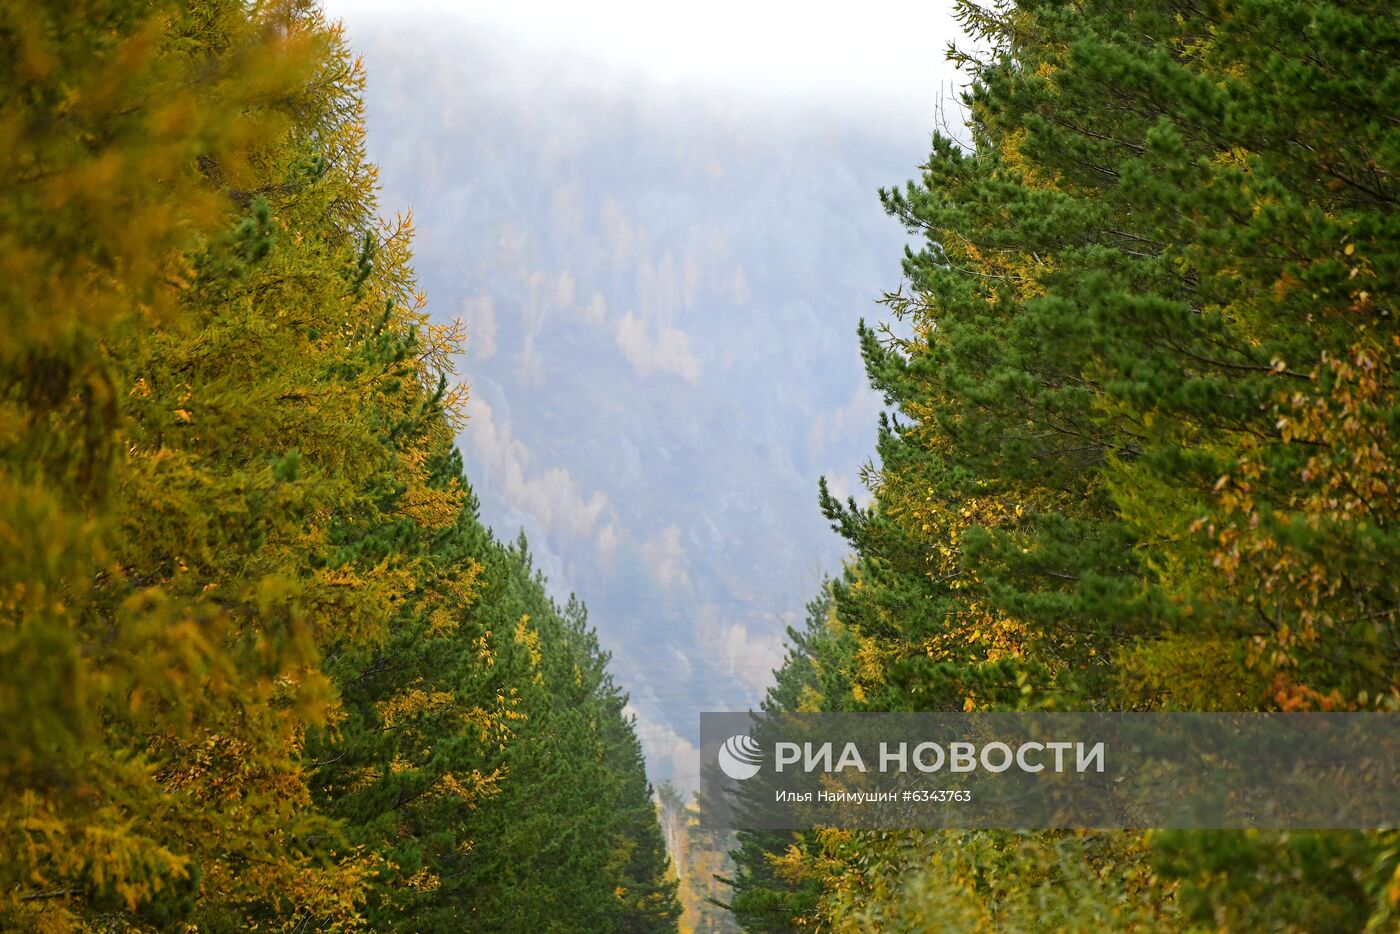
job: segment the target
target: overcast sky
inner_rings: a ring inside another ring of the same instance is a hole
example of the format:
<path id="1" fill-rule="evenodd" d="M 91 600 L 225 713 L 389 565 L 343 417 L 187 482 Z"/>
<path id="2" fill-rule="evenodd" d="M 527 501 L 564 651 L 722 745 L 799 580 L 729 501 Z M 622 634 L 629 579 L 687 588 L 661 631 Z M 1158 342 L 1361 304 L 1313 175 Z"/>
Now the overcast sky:
<path id="1" fill-rule="evenodd" d="M 940 106 L 957 84 L 943 53 L 956 31 L 941 3 L 862 2 L 840 19 L 813 17 L 811 4 L 720 1 L 701 6 L 615 0 L 476 4 L 327 0 L 367 63 L 369 154 L 382 167 L 382 212 L 413 211 L 418 232 L 414 263 L 435 316 L 465 318 L 470 338 L 460 369 L 473 394 L 459 443 L 486 521 L 505 539 L 523 528 L 555 594 L 578 593 L 632 698 L 653 779 L 694 786 L 699 711 L 743 709 L 758 700 L 782 654 L 785 626 L 797 625 L 823 574 L 838 572 L 845 549 L 816 510 L 816 480 L 825 474 L 835 490 L 859 494 L 859 468 L 872 455 L 879 401 L 865 384 L 854 333 L 858 319 L 882 316 L 876 298 L 899 285 L 904 232 L 880 208 L 875 191 L 916 175 Z"/>
<path id="2" fill-rule="evenodd" d="M 327 0 L 323 6 L 353 29 L 378 19 L 430 12 L 443 27 L 498 31 L 520 42 L 525 52 L 565 48 L 634 74 L 640 80 L 662 84 L 700 82 L 718 91 L 726 90 L 750 97 L 776 93 L 819 94 L 876 105 L 894 116 L 926 120 L 941 85 L 953 77 L 942 57 L 948 43 L 962 38 L 951 14 L 952 0 L 871 0 L 825 7 L 842 11 L 833 17 L 808 0 L 709 0 L 705 3 L 670 3 L 659 0 L 513 0 L 478 3 L 446 0 Z"/>

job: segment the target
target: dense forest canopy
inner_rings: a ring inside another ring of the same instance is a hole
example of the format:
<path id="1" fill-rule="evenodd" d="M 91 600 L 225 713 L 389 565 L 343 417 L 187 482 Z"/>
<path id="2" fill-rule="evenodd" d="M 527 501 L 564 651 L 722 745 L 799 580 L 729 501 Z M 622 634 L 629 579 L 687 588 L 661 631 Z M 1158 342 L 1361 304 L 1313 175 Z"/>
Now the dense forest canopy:
<path id="1" fill-rule="evenodd" d="M 430 314 L 412 269 L 412 220 L 382 218 L 365 146 L 362 65 L 310 0 L 101 0 L 0 3 L 0 929 L 26 931 L 1091 931 L 1392 931 L 1400 929 L 1400 831 L 740 831 L 732 838 L 700 827 L 705 801 L 650 787 L 633 719 L 581 601 L 553 599 L 523 537 L 503 541 L 484 524 L 454 437 L 472 411 L 453 369 L 466 335 Z M 1384 0 L 955 1 L 971 46 L 949 53 L 967 71 L 966 128 L 937 133 L 918 180 L 880 195 L 890 216 L 915 237 L 882 323 L 858 330 L 867 376 L 885 401 L 866 504 L 819 489 L 820 511 L 851 548 L 847 565 L 814 596 L 763 703 L 771 711 L 1400 711 L 1400 336 L 1394 317 L 1400 264 L 1400 19 Z"/>
<path id="2" fill-rule="evenodd" d="M 410 266 L 412 224 L 378 217 L 375 168 L 365 161 L 361 69 L 335 28 L 308 2 L 94 0 L 86 3 L 0 3 L 0 264 L 0 549 L 0 927 L 9 930 L 161 930 L 670 931 L 679 913 L 639 744 L 581 603 L 550 600 L 524 541 L 500 542 L 482 524 L 452 436 L 468 410 L 450 371 L 463 334 L 429 319 Z"/>
<path id="3" fill-rule="evenodd" d="M 882 422 L 869 509 L 821 493 L 824 512 L 853 548 L 847 567 L 814 604 L 765 703 L 775 710 L 1397 711 L 1400 707 L 1400 512 L 1400 334 L 1396 328 L 1400 182 L 1400 21 L 1390 3 L 1289 0 L 1117 3 L 958 3 L 976 52 L 953 52 L 972 78 L 964 99 L 971 145 L 937 133 L 920 179 L 883 195 L 887 211 L 923 241 L 904 258 L 905 283 L 885 299 L 894 321 L 859 331 L 869 377 L 892 411 Z M 830 828 L 800 833 L 740 833 L 730 905 L 745 930 L 1033 931 L 1170 930 L 1385 931 L 1400 925 L 1400 837 L 1394 832 L 992 832 L 856 833 Z"/>

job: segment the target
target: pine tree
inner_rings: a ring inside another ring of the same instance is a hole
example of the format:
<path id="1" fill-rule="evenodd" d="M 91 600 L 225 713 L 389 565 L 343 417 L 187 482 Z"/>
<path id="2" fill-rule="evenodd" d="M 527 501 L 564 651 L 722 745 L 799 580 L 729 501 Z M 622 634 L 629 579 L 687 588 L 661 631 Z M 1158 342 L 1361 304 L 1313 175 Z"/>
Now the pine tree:
<path id="1" fill-rule="evenodd" d="M 816 919 L 822 879 L 807 864 L 818 852 L 814 834 L 798 831 L 739 829 L 735 832 L 737 847 L 729 853 L 735 867 L 732 876 L 721 880 L 734 891 L 727 907 L 743 930 L 757 932 L 796 932 Z M 766 713 L 835 710 L 850 693 L 845 677 L 854 653 L 853 640 L 835 616 L 829 581 L 825 582 L 817 597 L 808 603 L 804 629 L 788 628 L 788 650 L 760 707 Z M 734 805 L 737 815 L 758 802 L 750 801 L 747 785 L 741 787 Z M 760 720 L 752 733 L 762 745 L 764 725 Z M 756 798 L 766 793 L 767 789 L 751 792 Z"/>
<path id="2" fill-rule="evenodd" d="M 1395 628 L 1395 354 L 1397 133 L 1390 102 L 1400 80 L 1400 26 L 1383 3 L 1244 2 L 957 4 L 979 54 L 952 53 L 971 73 L 965 104 L 971 145 L 938 134 L 920 181 L 882 195 L 889 211 L 924 242 L 904 258 L 906 285 L 886 298 L 898 329 L 860 329 L 869 378 L 894 411 L 882 424 L 869 509 L 821 495 L 824 512 L 855 549 L 851 570 L 834 589 L 837 616 L 858 641 L 847 697 L 824 700 L 825 709 L 1395 710 L 1400 704 Z M 1395 834 L 845 834 L 828 830 L 796 863 L 823 881 L 816 919 L 836 929 L 916 929 L 937 917 L 953 930 L 1179 927 L 1379 930 L 1394 922 Z"/>

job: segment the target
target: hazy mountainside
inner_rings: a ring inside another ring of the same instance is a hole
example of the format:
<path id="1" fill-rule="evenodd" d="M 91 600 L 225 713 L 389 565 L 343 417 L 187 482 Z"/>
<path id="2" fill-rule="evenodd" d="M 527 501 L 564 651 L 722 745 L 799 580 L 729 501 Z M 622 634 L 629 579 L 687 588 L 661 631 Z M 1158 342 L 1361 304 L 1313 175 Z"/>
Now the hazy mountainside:
<path id="1" fill-rule="evenodd" d="M 735 843 L 733 833 L 702 828 L 699 794 L 693 795 L 689 801 L 670 783 L 664 783 L 657 788 L 660 824 L 679 882 L 677 894 L 682 910 L 679 924 L 681 934 L 733 934 L 740 929 L 734 915 L 726 906 L 733 895 L 728 881 L 734 874 L 734 863 L 729 854 Z"/>
<path id="2" fill-rule="evenodd" d="M 462 26 L 433 30 L 411 21 L 355 20 L 353 36 L 377 78 L 368 95 L 371 152 L 385 170 L 387 207 L 414 207 L 420 269 L 438 319 L 460 312 L 472 331 L 465 368 L 475 395 L 470 423 L 459 437 L 487 521 L 504 532 L 522 525 L 555 586 L 582 591 L 641 713 L 654 777 L 694 778 L 689 742 L 697 711 L 750 704 L 781 655 L 781 636 L 822 574 L 839 562 L 841 547 L 814 509 L 817 477 L 824 472 L 853 489 L 872 440 L 877 401 L 867 388 L 852 338 L 856 322 L 891 279 L 904 235 L 885 220 L 873 195 L 878 186 L 903 177 L 925 146 L 925 132 L 881 118 L 819 105 L 636 83 L 628 75 Z"/>

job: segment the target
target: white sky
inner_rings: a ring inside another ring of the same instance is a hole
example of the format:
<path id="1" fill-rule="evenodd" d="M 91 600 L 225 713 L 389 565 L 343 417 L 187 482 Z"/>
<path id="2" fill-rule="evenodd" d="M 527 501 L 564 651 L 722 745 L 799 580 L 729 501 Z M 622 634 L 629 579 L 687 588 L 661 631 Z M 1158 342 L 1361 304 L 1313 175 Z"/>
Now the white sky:
<path id="1" fill-rule="evenodd" d="M 408 0 L 322 0 L 330 15 L 342 18 L 351 31 L 378 18 L 400 19 L 413 13 L 452 17 L 462 25 L 500 31 L 531 44 L 574 52 L 659 81 L 738 86 L 756 93 L 837 91 L 843 96 L 868 94 L 923 103 L 946 91 L 955 74 L 943 58 L 948 43 L 960 34 L 950 15 L 953 0 L 858 0 L 848 3 L 815 3 L 810 0 L 710 0 L 685 4 L 660 0 Z"/>

